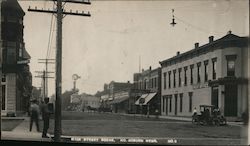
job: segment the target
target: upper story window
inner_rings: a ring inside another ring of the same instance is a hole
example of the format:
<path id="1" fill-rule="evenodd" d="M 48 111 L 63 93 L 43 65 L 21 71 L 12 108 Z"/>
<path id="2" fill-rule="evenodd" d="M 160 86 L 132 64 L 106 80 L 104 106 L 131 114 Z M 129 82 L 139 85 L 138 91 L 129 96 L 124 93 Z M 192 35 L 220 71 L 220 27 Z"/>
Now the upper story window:
<path id="1" fill-rule="evenodd" d="M 163 84 L 165 90 L 166 88 L 166 71 L 164 74 L 164 80 L 163 78 L 164 86 Z"/>
<path id="2" fill-rule="evenodd" d="M 217 58 L 213 58 L 212 61 L 212 78 L 213 80 L 216 79 L 216 75 L 217 73 L 216 69 L 217 63 Z"/>
<path id="3" fill-rule="evenodd" d="M 153 88 L 153 78 L 151 78 L 150 81 L 150 87 Z"/>
<path id="4" fill-rule="evenodd" d="M 193 71 L 194 65 L 190 65 L 190 84 L 193 84 Z"/>
<path id="5" fill-rule="evenodd" d="M 147 80 L 145 78 L 144 83 L 144 89 L 147 89 Z"/>
<path id="6" fill-rule="evenodd" d="M 235 55 L 228 55 L 226 56 L 227 64 L 227 76 L 235 76 L 235 63 L 237 56 Z"/>
<path id="7" fill-rule="evenodd" d="M 201 79 L 200 76 L 200 72 L 201 62 L 197 63 L 197 83 L 200 83 Z"/>
<path id="8" fill-rule="evenodd" d="M 187 85 L 187 68 L 188 70 L 187 66 L 185 67 L 184 68 L 184 85 Z"/>
<path id="9" fill-rule="evenodd" d="M 178 79 L 179 83 L 178 81 L 179 84 L 179 88 L 181 85 L 181 76 L 182 68 L 180 68 L 178 69 L 179 75 Z"/>
<path id="10" fill-rule="evenodd" d="M 155 79 L 155 88 L 157 88 L 157 76 Z"/>
<path id="11" fill-rule="evenodd" d="M 176 85 L 176 70 L 173 70 L 173 86 L 175 89 Z"/>
<path id="12" fill-rule="evenodd" d="M 168 87 L 169 88 L 171 88 L 171 71 L 169 71 L 168 74 L 168 84 L 169 82 Z"/>
<path id="13" fill-rule="evenodd" d="M 204 61 L 204 81 L 207 82 L 208 80 L 208 71 L 207 73 L 208 60 Z"/>

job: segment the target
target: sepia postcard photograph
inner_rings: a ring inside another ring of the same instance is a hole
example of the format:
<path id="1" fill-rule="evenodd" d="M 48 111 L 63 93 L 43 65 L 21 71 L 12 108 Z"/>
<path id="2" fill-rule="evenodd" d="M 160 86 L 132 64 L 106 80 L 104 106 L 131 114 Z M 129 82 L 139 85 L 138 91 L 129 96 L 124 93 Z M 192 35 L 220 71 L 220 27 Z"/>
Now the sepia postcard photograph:
<path id="1" fill-rule="evenodd" d="M 4 144 L 11 141 L 44 144 L 49 143 L 74 144 L 78 145 L 91 144 L 132 145 L 249 145 L 249 103 L 250 90 L 249 81 L 250 69 L 249 30 L 249 0 L 0 0 L 0 71 L 1 82 L 0 95 L 0 142 Z"/>

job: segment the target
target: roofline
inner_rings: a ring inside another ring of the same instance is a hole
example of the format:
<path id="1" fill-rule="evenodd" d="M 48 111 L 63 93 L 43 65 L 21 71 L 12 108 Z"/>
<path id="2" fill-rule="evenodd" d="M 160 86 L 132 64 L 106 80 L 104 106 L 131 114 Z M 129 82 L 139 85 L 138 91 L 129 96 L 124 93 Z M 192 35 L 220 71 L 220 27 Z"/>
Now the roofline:
<path id="1" fill-rule="evenodd" d="M 190 50 L 178 55 L 179 56 L 174 56 L 165 60 L 161 61 L 159 61 L 159 63 L 161 66 L 170 61 L 172 61 L 183 56 L 191 53 L 198 50 L 211 46 L 215 45 L 221 42 L 230 41 L 234 40 L 234 41 L 238 40 L 236 38 L 230 39 L 225 39 L 227 36 L 232 35 L 235 37 L 237 37 L 242 40 L 247 39 L 249 39 L 249 37 L 240 37 L 236 35 L 232 34 L 228 34 L 218 39 L 213 41 L 214 42 L 208 43 L 203 45 L 198 47 L 199 48 L 194 48 Z"/>

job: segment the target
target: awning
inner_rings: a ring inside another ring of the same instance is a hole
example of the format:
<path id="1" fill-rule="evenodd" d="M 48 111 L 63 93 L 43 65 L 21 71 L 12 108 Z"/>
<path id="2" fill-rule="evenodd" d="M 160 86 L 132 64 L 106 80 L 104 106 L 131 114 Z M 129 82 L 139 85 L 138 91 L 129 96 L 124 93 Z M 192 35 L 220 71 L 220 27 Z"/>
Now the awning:
<path id="1" fill-rule="evenodd" d="M 141 102 L 143 98 L 144 99 L 150 94 L 143 94 L 135 103 L 135 105 L 140 105 L 140 100 Z"/>
<path id="2" fill-rule="evenodd" d="M 128 96 L 124 96 L 126 97 L 118 98 L 114 99 L 114 100 L 109 102 L 109 104 L 113 104 L 120 103 L 128 99 L 130 97 Z"/>
<path id="3" fill-rule="evenodd" d="M 150 93 L 149 95 L 148 93 L 148 97 L 147 95 L 143 104 L 144 105 L 148 104 L 148 102 L 157 94 L 155 93 Z"/>

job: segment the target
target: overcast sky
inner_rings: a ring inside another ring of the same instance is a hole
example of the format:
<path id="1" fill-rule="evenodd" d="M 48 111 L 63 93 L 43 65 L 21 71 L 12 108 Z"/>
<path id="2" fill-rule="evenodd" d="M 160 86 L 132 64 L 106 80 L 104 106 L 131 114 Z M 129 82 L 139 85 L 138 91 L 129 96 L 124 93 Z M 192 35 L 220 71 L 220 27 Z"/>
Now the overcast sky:
<path id="1" fill-rule="evenodd" d="M 241 36 L 248 36 L 249 23 L 248 0 L 212 0 L 166 1 L 138 1 L 114 0 L 112 1 L 92 1 L 92 5 L 77 5 L 67 4 L 65 8 L 67 10 L 90 11 L 92 17 L 66 16 L 63 20 L 63 58 L 62 87 L 63 91 L 73 89 L 72 75 L 76 73 L 82 77 L 77 82 L 77 87 L 82 92 L 93 94 L 103 89 L 103 85 L 112 81 L 112 80 L 122 82 L 133 81 L 133 73 L 139 72 L 139 59 L 141 56 L 141 68 L 148 69 L 150 65 L 153 68 L 160 67 L 159 62 L 175 55 L 177 51 L 184 52 L 194 48 L 194 43 L 199 41 L 200 45 L 208 43 L 208 37 L 212 34 L 215 40 L 226 35 L 229 30 L 234 34 Z M 37 75 L 36 71 L 40 71 L 44 69 L 44 64 L 38 63 L 38 59 L 42 59 L 46 58 L 47 54 L 51 21 L 53 25 L 52 30 L 53 31 L 51 49 L 49 54 L 49 58 L 55 58 L 55 41 L 56 31 L 55 18 L 51 14 L 28 12 L 28 6 L 47 9 L 53 7 L 53 2 L 20 1 L 20 4 L 26 13 L 24 20 L 24 36 L 26 48 L 32 57 L 30 67 L 33 76 Z M 49 95 L 53 94 L 55 90 L 55 83 L 53 79 L 50 79 L 49 86 Z M 41 79 L 33 77 L 33 86 L 41 87 Z M 172 9 L 175 9 L 174 13 L 177 25 L 173 28 L 170 24 L 172 21 Z M 55 66 L 50 64 L 49 71 L 55 71 Z"/>

